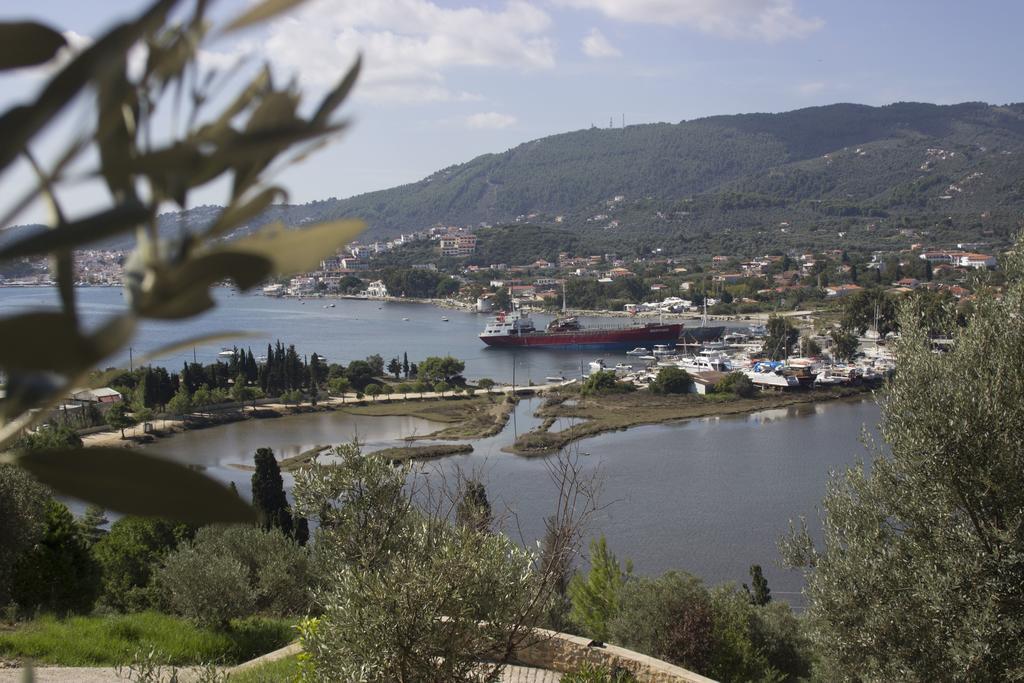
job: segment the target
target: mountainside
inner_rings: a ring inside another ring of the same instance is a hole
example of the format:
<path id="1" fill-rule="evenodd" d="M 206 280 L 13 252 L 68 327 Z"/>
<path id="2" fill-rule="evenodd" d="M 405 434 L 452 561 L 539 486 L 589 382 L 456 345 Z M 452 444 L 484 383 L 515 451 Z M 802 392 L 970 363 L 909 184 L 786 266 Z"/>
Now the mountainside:
<path id="1" fill-rule="evenodd" d="M 441 221 L 459 224 L 508 221 L 527 214 L 564 215 L 567 226 L 581 227 L 579 213 L 599 209 L 601 204 L 621 194 L 628 200 L 702 200 L 714 195 L 718 212 L 791 205 L 807 200 L 832 204 L 849 213 L 944 211 L 971 213 L 1024 206 L 1024 104 L 999 107 L 978 103 L 944 106 L 904 103 L 881 107 L 841 104 L 782 113 L 721 116 L 673 124 L 638 125 L 620 129 L 592 129 L 551 136 L 445 169 L 417 183 L 337 201 L 332 210 L 365 217 L 380 235 Z"/>
<path id="2" fill-rule="evenodd" d="M 359 216 L 369 223 L 368 237 L 379 238 L 443 223 L 453 225 L 499 224 L 521 219 L 578 231 L 594 231 L 595 241 L 659 243 L 682 248 L 695 241 L 728 233 L 745 245 L 762 232 L 790 223 L 798 233 L 822 226 L 834 237 L 836 229 L 854 230 L 873 221 L 914 224 L 955 223 L 957 229 L 1002 237 L 1014 231 L 1024 208 L 1024 104 L 997 106 L 974 102 L 945 106 L 916 103 L 899 103 L 881 107 L 838 104 L 783 113 L 718 116 L 673 124 L 634 125 L 624 128 L 579 130 L 528 142 L 501 153 L 484 155 L 437 172 L 419 182 L 339 200 L 331 199 L 303 205 L 275 207 L 248 227 L 279 219 L 291 225 L 346 216 Z M 216 207 L 201 207 L 163 218 L 166 230 L 193 229 L 210 221 Z"/>

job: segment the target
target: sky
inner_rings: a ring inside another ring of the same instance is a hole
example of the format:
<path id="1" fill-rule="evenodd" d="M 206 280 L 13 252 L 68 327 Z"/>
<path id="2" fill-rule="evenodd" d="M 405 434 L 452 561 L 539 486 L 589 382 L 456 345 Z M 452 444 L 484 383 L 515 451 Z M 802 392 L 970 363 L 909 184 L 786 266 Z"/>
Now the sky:
<path id="1" fill-rule="evenodd" d="M 278 177 L 294 203 L 348 196 L 416 181 L 441 168 L 551 134 L 597 126 L 679 121 L 719 114 L 784 111 L 839 102 L 881 105 L 896 101 L 1009 103 L 1023 101 L 1018 28 L 1024 24 L 1024 3 L 1014 0 L 967 3 L 956 0 L 575 0 L 311 0 L 289 14 L 230 41 L 212 42 L 204 47 L 203 65 L 220 68 L 242 55 L 269 60 L 280 77 L 296 77 L 311 103 L 342 75 L 357 53 L 364 55 L 365 70 L 342 114 L 355 124 L 336 144 Z M 73 44 L 85 44 L 115 21 L 140 11 L 145 3 L 126 0 L 5 0 L 0 15 L 7 19 L 37 19 L 65 33 Z M 0 108 L 28 100 L 47 76 L 43 67 L 0 75 Z M 61 196 L 72 212 L 102 204 L 102 189 L 85 184 Z M 214 4 L 216 17 L 230 18 L 251 4 L 249 0 L 221 0 Z M 226 188 L 214 185 L 191 197 L 193 204 L 218 203 Z M 55 127 L 41 155 L 65 133 L 83 120 L 80 116 Z M 14 168 L 0 182 L 16 187 L 27 182 L 26 168 Z M 35 207 L 13 222 L 29 222 L 46 217 Z"/>

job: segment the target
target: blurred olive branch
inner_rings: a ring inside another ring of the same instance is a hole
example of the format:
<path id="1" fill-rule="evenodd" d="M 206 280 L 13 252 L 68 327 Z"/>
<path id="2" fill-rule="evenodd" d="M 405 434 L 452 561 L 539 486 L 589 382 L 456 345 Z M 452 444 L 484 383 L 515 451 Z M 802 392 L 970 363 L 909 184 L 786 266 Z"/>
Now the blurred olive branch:
<path id="1" fill-rule="evenodd" d="M 277 222 L 238 239 L 223 239 L 288 194 L 266 179 L 320 148 L 348 126 L 332 117 L 350 93 L 361 69 L 359 58 L 306 118 L 300 114 L 301 93 L 293 83 L 278 88 L 266 63 L 217 114 L 204 115 L 214 98 L 220 98 L 245 63 L 242 59 L 224 75 L 200 65 L 200 51 L 209 39 L 256 26 L 300 4 L 300 0 L 263 0 L 217 29 L 207 18 L 208 0 L 157 0 L 136 17 L 118 24 L 69 59 L 50 76 L 33 101 L 12 107 L 0 116 L 0 173 L 23 157 L 36 175 L 36 185 L 2 214 L 4 226 L 35 201 L 43 198 L 51 213 L 50 228 L 0 247 L 0 260 L 48 255 L 60 295 L 61 311 L 35 311 L 0 319 L 0 366 L 6 377 L 6 394 L 0 405 L 0 461 L 18 463 L 54 490 L 122 513 L 166 516 L 198 523 L 255 520 L 253 510 L 227 489 L 184 466 L 119 448 L 92 448 L 21 452 L 12 449 L 17 438 L 35 425 L 75 387 L 85 386 L 92 368 L 127 345 L 140 319 L 184 319 L 214 307 L 210 287 L 227 280 L 244 291 L 273 276 L 306 271 L 358 235 L 363 226 L 359 221 L 335 221 L 297 230 Z M 75 250 L 128 231 L 135 234 L 135 247 L 125 263 L 124 284 L 128 310 L 87 331 L 80 323 L 74 289 Z M 55 62 L 69 46 L 55 29 L 36 22 L 0 23 L 0 71 Z M 157 232 L 157 212 L 169 203 L 185 210 L 191 191 L 225 176 L 231 180 L 230 194 L 220 215 L 202 232 L 168 239 Z M 48 170 L 30 151 L 42 132 L 84 92 L 94 99 L 92 126 L 67 144 Z M 110 192 L 110 205 L 83 216 L 70 218 L 59 202 L 59 188 L 81 179 L 100 179 Z M 154 126 L 170 102 L 171 138 L 154 145 Z M 69 169 L 90 151 L 98 157 L 96 168 L 71 178 Z M 147 56 L 138 75 L 129 68 L 129 51 L 142 47 Z M 192 8 L 183 20 L 172 20 L 172 13 L 186 3 Z M 204 340 L 180 340 L 164 348 L 185 347 Z"/>

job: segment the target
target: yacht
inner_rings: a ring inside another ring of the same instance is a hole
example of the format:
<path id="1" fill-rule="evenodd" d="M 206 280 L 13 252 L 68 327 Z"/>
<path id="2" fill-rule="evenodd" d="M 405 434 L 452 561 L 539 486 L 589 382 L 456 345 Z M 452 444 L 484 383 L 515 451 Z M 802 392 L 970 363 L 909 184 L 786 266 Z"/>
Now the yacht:
<path id="1" fill-rule="evenodd" d="M 657 357 L 662 356 L 666 356 L 671 355 L 676 352 L 667 345 L 663 344 L 658 344 L 653 347 L 653 355 Z"/>
<path id="2" fill-rule="evenodd" d="M 646 347 L 638 347 L 626 352 L 626 355 L 639 356 L 643 356 L 648 355 L 649 351 Z"/>
<path id="3" fill-rule="evenodd" d="M 235 350 L 233 349 L 223 348 L 217 355 L 218 359 L 228 360 L 235 356 Z"/>
<path id="4" fill-rule="evenodd" d="M 728 356 L 716 350 L 705 349 L 698 354 L 678 361 L 678 366 L 688 372 L 730 372 L 733 368 L 732 364 Z"/>

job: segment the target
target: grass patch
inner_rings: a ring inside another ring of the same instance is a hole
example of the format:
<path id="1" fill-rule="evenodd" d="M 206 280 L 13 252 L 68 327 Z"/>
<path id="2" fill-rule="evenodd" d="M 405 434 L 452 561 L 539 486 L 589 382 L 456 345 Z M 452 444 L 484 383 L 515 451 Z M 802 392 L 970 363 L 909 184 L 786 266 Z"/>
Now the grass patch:
<path id="1" fill-rule="evenodd" d="M 582 397 L 573 403 L 546 402 L 535 414 L 546 419 L 538 429 L 522 434 L 513 445 L 502 450 L 522 455 L 545 455 L 559 450 L 575 440 L 611 431 L 626 429 L 635 426 L 711 416 L 743 414 L 762 410 L 853 396 L 870 390 L 866 387 L 837 387 L 787 393 L 761 393 L 749 399 L 739 398 L 732 394 L 712 394 L 705 397 L 696 394 L 676 395 L 657 395 L 645 390 L 629 394 L 603 395 Z M 557 418 L 577 418 L 585 421 L 558 432 L 547 431 Z"/>
<path id="2" fill-rule="evenodd" d="M 423 460 L 443 457 L 458 454 L 464 454 L 473 452 L 473 447 L 469 444 L 437 444 L 439 445 L 395 447 L 388 448 L 373 452 L 372 455 L 386 458 L 393 462 L 401 462 L 413 460 Z"/>
<path id="3" fill-rule="evenodd" d="M 30 659 L 42 664 L 65 666 L 111 666 L 131 662 L 137 652 L 155 650 L 159 664 L 182 666 L 211 662 L 227 665 L 240 663 L 287 645 L 297 636 L 290 620 L 253 618 L 233 621 L 229 631 L 217 631 L 198 627 L 185 619 L 152 612 L 125 615 L 79 616 L 61 619 L 51 616 L 42 616 L 18 626 L 12 631 L 0 631 L 0 657 L 11 659 Z"/>
<path id="4" fill-rule="evenodd" d="M 289 472 L 299 468 L 311 462 L 315 456 L 327 448 L 325 445 L 317 445 L 292 457 L 285 458 L 279 461 L 279 466 L 282 472 Z"/>
<path id="5" fill-rule="evenodd" d="M 380 402 L 363 406 L 347 406 L 342 410 L 357 415 L 386 416 L 410 416 L 449 425 L 434 433 L 416 438 L 429 439 L 471 439 L 489 437 L 501 431 L 515 405 L 493 395 L 485 395 L 455 399 L 417 399 L 388 403 Z"/>
<path id="6" fill-rule="evenodd" d="M 229 683 L 283 683 L 297 680 L 299 675 L 299 664 L 297 656 L 291 656 L 246 670 L 231 674 Z"/>

